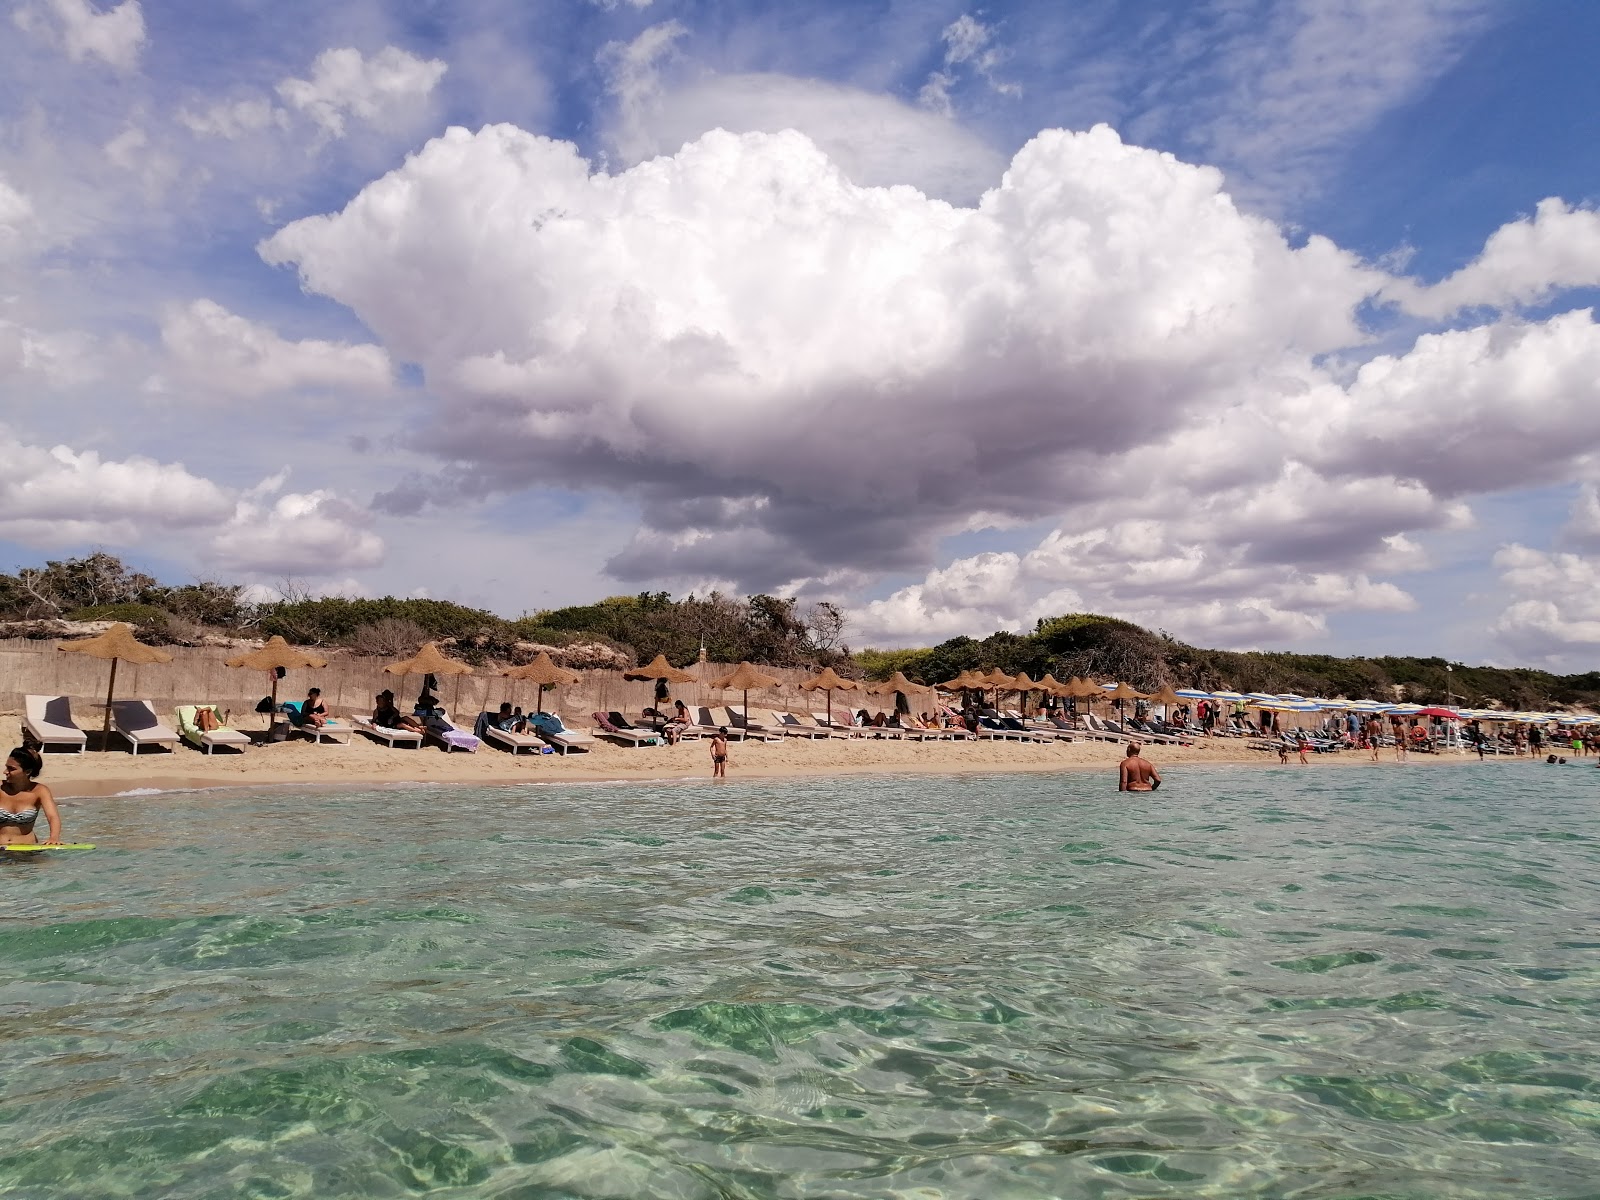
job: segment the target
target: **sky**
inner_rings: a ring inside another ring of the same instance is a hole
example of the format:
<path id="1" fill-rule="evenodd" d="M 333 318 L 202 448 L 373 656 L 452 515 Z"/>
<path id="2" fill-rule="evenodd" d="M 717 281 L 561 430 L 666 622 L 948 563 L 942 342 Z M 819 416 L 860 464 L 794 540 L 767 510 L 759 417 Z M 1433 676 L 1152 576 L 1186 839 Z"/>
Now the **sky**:
<path id="1" fill-rule="evenodd" d="M 852 646 L 926 645 L 1082 610 L 1118 615 L 1200 645 L 1595 669 L 1600 643 L 1600 155 L 1592 117 L 1600 108 L 1600 6 L 1587 0 L 1096 0 L 765 2 L 722 0 L 0 0 L 0 569 L 103 548 L 171 583 L 218 578 L 274 593 L 431 596 L 515 615 L 638 591 L 768 593 L 843 603 Z"/>

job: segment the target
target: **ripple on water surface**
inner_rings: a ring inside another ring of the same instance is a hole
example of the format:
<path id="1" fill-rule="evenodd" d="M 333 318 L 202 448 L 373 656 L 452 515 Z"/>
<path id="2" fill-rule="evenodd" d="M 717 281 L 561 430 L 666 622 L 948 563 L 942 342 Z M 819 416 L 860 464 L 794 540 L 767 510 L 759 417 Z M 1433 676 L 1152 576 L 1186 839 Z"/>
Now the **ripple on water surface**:
<path id="1" fill-rule="evenodd" d="M 8 1197 L 782 1197 L 1536 1197 L 1569 1200 L 1600 1195 L 1600 938 L 1594 934 L 1600 842 L 1588 774 L 1493 762 L 1450 770 L 1184 770 L 1155 797 L 1119 798 L 1098 775 L 901 778 L 504 790 L 414 788 L 343 795 L 208 793 L 158 805 L 114 798 L 71 805 L 70 830 L 105 849 L 4 865 L 8 926 L 0 946 L 1 1196 Z"/>

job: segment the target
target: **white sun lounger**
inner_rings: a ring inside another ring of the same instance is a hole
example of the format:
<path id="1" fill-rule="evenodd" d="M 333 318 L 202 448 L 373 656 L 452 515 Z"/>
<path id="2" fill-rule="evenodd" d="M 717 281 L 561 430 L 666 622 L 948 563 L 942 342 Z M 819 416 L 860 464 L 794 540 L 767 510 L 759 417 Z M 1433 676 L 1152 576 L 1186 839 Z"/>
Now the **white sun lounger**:
<path id="1" fill-rule="evenodd" d="M 727 736 L 730 741 L 743 741 L 746 736 L 745 730 L 737 726 L 714 720 L 709 707 L 700 706 L 693 710 L 696 715 L 696 727 L 705 734 L 714 736 L 722 728 L 727 728 Z"/>
<path id="2" fill-rule="evenodd" d="M 49 696 L 26 695 L 23 729 L 39 742 L 41 747 L 47 749 L 52 746 L 70 748 L 80 752 L 86 748 L 87 736 L 76 724 L 72 717 L 69 698 L 65 696 Z"/>
<path id="3" fill-rule="evenodd" d="M 535 729 L 540 737 L 555 748 L 557 752 L 563 756 L 573 750 L 587 753 L 599 742 L 592 734 L 566 728 L 564 724 L 560 732 L 553 732 L 541 725 L 535 725 Z M 541 716 L 550 716 L 553 714 L 537 714 Z"/>
<path id="4" fill-rule="evenodd" d="M 411 730 L 396 729 L 376 724 L 370 717 L 354 716 L 352 720 L 353 727 L 358 731 L 385 743 L 392 749 L 397 745 L 406 745 L 419 748 L 424 737 L 421 733 Z"/>
<path id="5" fill-rule="evenodd" d="M 161 722 L 151 702 L 147 700 L 132 699 L 113 702 L 111 724 L 114 732 L 129 742 L 131 753 L 137 755 L 144 746 L 165 746 L 174 749 L 180 737 L 173 729 Z"/>
<path id="6" fill-rule="evenodd" d="M 242 751 L 251 744 L 246 734 L 225 725 L 210 731 L 202 731 L 195 723 L 198 710 L 208 707 L 221 721 L 221 716 L 215 705 L 183 705 L 176 710 L 179 735 L 187 742 L 209 755 L 219 746 L 231 747 Z"/>
<path id="7" fill-rule="evenodd" d="M 543 738 L 531 733 L 519 733 L 500 729 L 492 724 L 487 724 L 484 730 L 485 739 L 509 750 L 514 756 L 524 751 L 537 754 L 544 750 L 546 743 Z"/>
<path id="8" fill-rule="evenodd" d="M 814 724 L 809 725 L 801 721 L 794 713 L 772 710 L 768 713 L 773 727 L 787 736 L 802 737 L 813 740 L 818 739 L 827 739 L 833 736 L 833 732 Z"/>
<path id="9" fill-rule="evenodd" d="M 438 742 L 447 754 L 457 750 L 475 753 L 481 744 L 480 739 L 469 731 L 456 726 L 447 713 L 442 710 L 438 710 L 442 715 L 424 719 L 426 731 L 425 736 Z"/>
<path id="10" fill-rule="evenodd" d="M 752 738 L 763 741 L 781 741 L 784 735 L 781 731 L 770 729 L 760 722 L 749 719 L 746 714 L 729 706 L 722 706 L 722 711 L 727 719 L 726 723 L 731 732 L 736 729 L 742 731 L 747 739 Z"/>

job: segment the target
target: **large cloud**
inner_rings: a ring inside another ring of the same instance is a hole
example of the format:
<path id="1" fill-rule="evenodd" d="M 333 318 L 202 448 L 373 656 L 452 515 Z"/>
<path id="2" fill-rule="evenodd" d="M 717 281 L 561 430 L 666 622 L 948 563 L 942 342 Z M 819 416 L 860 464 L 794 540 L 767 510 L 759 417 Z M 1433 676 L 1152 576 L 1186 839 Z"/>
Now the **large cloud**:
<path id="1" fill-rule="evenodd" d="M 1422 557 L 1408 533 L 1461 527 L 1472 519 L 1461 498 L 1563 470 L 1600 441 L 1593 402 L 1600 338 L 1588 313 L 1439 333 L 1345 373 L 1369 337 L 1357 314 L 1397 282 L 1318 236 L 1293 246 L 1276 226 L 1237 209 L 1215 171 L 1123 143 L 1110 129 L 1039 134 L 974 208 L 957 208 L 905 187 L 861 187 L 803 134 L 713 134 L 616 175 L 593 172 L 570 145 L 501 126 L 449 131 L 334 215 L 296 221 L 262 245 L 267 261 L 296 266 L 305 286 L 350 306 L 396 357 L 420 363 L 445 404 L 415 445 L 446 463 L 439 476 L 397 487 L 384 501 L 399 511 L 436 498 L 552 484 L 625 490 L 643 499 L 644 526 L 610 568 L 624 580 L 730 579 L 756 589 L 927 568 L 943 534 L 1057 517 L 1064 532 L 1018 560 L 1019 583 L 1000 604 L 953 596 L 947 575 L 895 601 L 931 628 L 984 611 L 1001 624 L 1024 621 L 1037 605 L 1074 596 L 1142 616 L 1167 610 L 1249 641 L 1317 634 L 1331 610 L 1405 608 L 1410 598 L 1373 574 L 1415 568 Z M 1153 526 L 1161 543 L 1130 552 L 1126 539 Z"/>

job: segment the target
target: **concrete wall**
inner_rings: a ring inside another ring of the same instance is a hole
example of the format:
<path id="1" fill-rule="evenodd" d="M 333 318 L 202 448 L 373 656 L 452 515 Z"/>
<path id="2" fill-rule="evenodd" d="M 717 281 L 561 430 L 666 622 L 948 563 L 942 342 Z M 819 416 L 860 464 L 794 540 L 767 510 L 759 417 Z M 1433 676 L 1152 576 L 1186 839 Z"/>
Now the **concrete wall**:
<path id="1" fill-rule="evenodd" d="M 149 699 L 160 712 L 186 703 L 213 702 L 246 714 L 272 687 L 267 673 L 225 667 L 224 660 L 239 655 L 238 649 L 168 647 L 173 662 L 143 666 L 119 663 L 116 697 Z M 70 695 L 79 725 L 98 725 L 111 664 L 79 654 L 59 653 L 56 641 L 0 639 L 0 710 L 20 713 L 25 694 Z M 392 688 L 401 707 L 409 707 L 420 689 L 421 676 L 399 679 L 382 671 L 386 659 L 330 653 L 326 669 L 290 672 L 279 684 L 279 700 L 297 700 L 312 686 L 321 687 L 325 704 L 335 715 L 370 711 L 376 692 Z M 588 715 L 595 710 L 635 713 L 652 703 L 654 683 L 624 681 L 620 671 L 580 671 L 581 683 L 545 694 L 545 704 L 587 726 Z M 530 710 L 537 688 L 487 673 L 498 668 L 482 668 L 475 675 L 440 679 L 439 696 L 453 713 L 470 715 L 506 700 Z M 763 668 L 764 672 L 784 680 L 783 688 L 749 694 L 753 716 L 765 709 L 823 710 L 825 694 L 801 692 L 796 685 L 814 672 L 799 669 Z M 691 683 L 673 686 L 672 695 L 690 705 L 740 705 L 742 696 Z M 884 701 L 857 693 L 835 692 L 833 709 L 884 708 Z M 689 669 L 710 678 L 730 672 L 731 664 L 707 664 Z"/>

